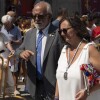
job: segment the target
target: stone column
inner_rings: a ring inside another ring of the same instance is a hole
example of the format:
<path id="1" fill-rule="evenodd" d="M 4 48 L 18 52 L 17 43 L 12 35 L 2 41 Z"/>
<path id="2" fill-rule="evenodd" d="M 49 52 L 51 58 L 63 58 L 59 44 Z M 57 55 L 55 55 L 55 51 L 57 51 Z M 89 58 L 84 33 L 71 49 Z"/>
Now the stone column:
<path id="1" fill-rule="evenodd" d="M 0 18 L 5 14 L 5 4 L 6 6 L 5 2 L 6 4 L 5 0 L 0 0 Z M 0 19 L 0 20 L 1 20 L 2 19 Z"/>

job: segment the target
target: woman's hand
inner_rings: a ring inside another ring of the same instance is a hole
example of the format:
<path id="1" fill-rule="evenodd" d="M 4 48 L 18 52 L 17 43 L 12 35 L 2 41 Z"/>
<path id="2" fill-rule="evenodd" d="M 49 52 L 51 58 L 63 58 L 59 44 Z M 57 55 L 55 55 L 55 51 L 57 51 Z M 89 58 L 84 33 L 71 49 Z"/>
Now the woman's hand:
<path id="1" fill-rule="evenodd" d="M 80 90 L 77 94 L 76 93 L 75 100 L 86 100 L 87 96 L 87 92 L 86 89 L 84 89 Z"/>

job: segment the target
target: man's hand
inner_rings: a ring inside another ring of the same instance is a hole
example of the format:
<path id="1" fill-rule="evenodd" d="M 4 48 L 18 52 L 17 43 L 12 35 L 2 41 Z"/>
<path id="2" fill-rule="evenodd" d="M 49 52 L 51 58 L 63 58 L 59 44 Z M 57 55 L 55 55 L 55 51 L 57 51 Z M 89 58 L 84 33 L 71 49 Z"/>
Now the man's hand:
<path id="1" fill-rule="evenodd" d="M 29 50 L 26 50 L 20 53 L 20 57 L 27 61 L 28 61 L 29 57 L 35 54 L 33 52 Z"/>

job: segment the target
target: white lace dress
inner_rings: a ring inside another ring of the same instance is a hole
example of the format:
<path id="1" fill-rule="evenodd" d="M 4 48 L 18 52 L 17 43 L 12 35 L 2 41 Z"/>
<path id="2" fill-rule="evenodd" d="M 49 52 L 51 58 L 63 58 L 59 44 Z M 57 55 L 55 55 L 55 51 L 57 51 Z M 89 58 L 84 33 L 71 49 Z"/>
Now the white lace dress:
<path id="1" fill-rule="evenodd" d="M 75 96 L 77 92 L 81 89 L 84 89 L 85 88 L 83 75 L 80 69 L 80 65 L 83 64 L 89 64 L 88 58 L 89 56 L 88 52 L 88 48 L 91 43 L 89 43 L 85 45 L 79 56 L 76 60 L 70 67 L 68 70 L 68 77 L 67 75 L 68 79 L 66 81 L 64 78 L 64 72 L 65 72 L 68 65 L 66 55 L 66 46 L 63 47 L 58 63 L 58 67 L 56 72 L 57 82 L 58 80 L 59 95 L 59 100 L 75 100 Z M 96 91 L 98 93 L 94 93 L 87 98 L 87 100 L 100 100 L 100 92 Z"/>

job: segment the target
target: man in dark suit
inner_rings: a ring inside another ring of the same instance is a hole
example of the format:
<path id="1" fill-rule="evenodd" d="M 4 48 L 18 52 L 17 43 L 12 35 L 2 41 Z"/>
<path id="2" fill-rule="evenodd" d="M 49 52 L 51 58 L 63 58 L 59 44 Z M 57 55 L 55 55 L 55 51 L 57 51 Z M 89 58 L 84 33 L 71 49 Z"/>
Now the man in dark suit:
<path id="1" fill-rule="evenodd" d="M 46 2 L 42 1 L 41 1 L 35 5 L 32 11 L 33 17 L 35 23 L 35 27 L 37 28 L 32 29 L 26 33 L 26 36 L 22 44 L 16 52 L 16 55 L 20 55 L 19 56 L 27 61 L 27 76 L 28 74 L 27 81 L 27 85 L 28 91 L 34 99 L 32 100 L 51 100 L 55 93 L 55 89 L 56 75 L 57 62 L 63 45 L 60 38 L 58 33 L 56 32 L 57 28 L 50 23 L 51 22 L 52 14 L 51 6 Z M 39 72 L 37 71 L 40 58 L 38 59 L 37 60 L 38 52 L 40 53 L 41 59 L 41 72 Z M 38 44 L 37 42 L 39 35 L 39 31 L 42 31 L 42 35 L 41 39 Z M 42 42 L 42 47 L 41 52 L 38 50 L 37 50 L 39 46 L 40 42 Z"/>

